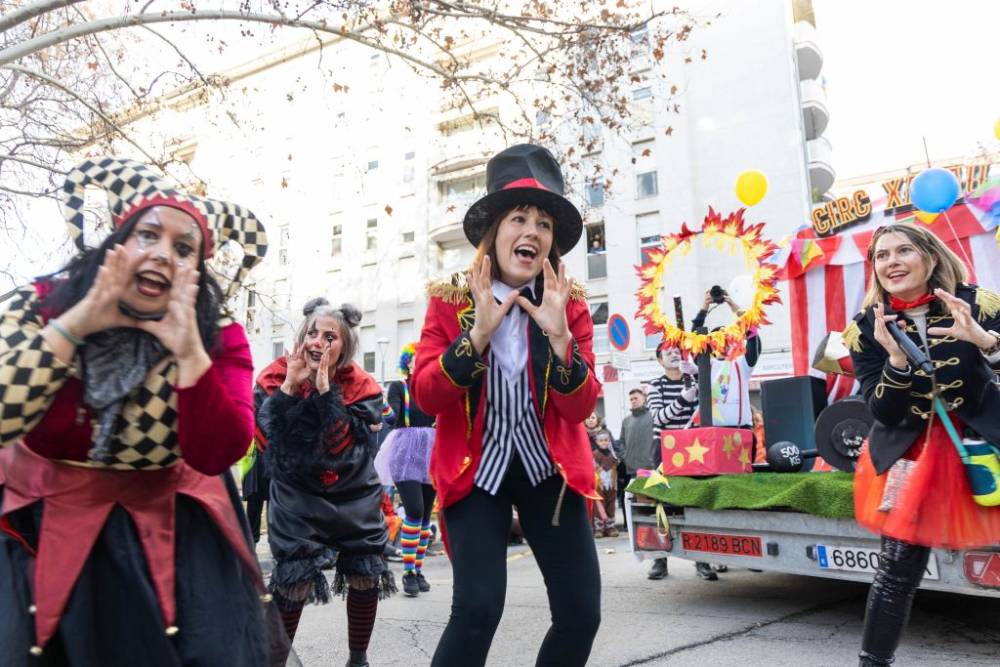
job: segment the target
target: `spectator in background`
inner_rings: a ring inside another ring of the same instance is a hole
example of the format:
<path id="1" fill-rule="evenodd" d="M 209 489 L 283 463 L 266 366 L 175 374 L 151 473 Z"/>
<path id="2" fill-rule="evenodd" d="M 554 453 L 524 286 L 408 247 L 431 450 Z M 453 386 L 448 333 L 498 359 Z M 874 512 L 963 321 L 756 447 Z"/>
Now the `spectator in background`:
<path id="1" fill-rule="evenodd" d="M 612 434 L 606 430 L 597 432 L 593 452 L 595 465 L 596 489 L 602 499 L 594 501 L 594 537 L 616 537 L 620 534 L 615 526 L 615 503 L 617 491 L 617 479 L 618 459 L 612 446 Z"/>
<path id="2" fill-rule="evenodd" d="M 656 462 L 658 466 L 661 460 L 660 445 L 660 435 L 663 430 L 686 428 L 690 423 L 697 406 L 697 386 L 690 375 L 692 364 L 683 360 L 679 349 L 667 346 L 662 341 L 657 350 L 657 358 L 664 370 L 664 374 L 650 382 L 648 401 L 653 430 L 652 436 Z M 661 579 L 667 576 L 667 558 L 657 558 L 649 574 L 649 579 Z"/>
<path id="3" fill-rule="evenodd" d="M 623 479 L 619 479 L 619 500 L 624 508 L 624 490 L 639 469 L 652 469 L 658 465 L 660 459 L 658 443 L 654 438 L 654 426 L 652 417 L 646 405 L 646 393 L 640 388 L 634 388 L 629 393 L 631 412 L 623 419 L 619 440 L 625 466 L 625 474 Z M 649 575 L 651 579 L 660 579 L 666 576 L 666 559 L 656 559 Z"/>

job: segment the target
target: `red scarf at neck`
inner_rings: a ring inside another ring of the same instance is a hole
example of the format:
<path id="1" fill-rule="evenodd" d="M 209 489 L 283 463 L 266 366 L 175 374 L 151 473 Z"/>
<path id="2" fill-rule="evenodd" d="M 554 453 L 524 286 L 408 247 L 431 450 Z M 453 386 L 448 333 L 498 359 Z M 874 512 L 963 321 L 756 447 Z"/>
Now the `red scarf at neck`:
<path id="1" fill-rule="evenodd" d="M 894 312 L 899 312 L 918 307 L 929 303 L 935 300 L 937 298 L 931 293 L 927 293 L 911 301 L 905 301 L 894 296 L 890 296 L 890 306 Z"/>

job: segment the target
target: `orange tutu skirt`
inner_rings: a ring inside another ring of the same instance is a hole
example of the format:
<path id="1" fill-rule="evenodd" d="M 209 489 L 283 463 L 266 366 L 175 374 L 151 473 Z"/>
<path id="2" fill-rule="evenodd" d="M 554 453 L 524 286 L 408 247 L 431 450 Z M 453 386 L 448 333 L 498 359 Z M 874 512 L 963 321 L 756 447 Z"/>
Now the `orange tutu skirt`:
<path id="1" fill-rule="evenodd" d="M 935 420 L 928 435 L 924 433 L 903 457 L 915 463 L 900 489 L 892 508 L 887 511 L 880 510 L 890 470 L 881 476 L 876 474 L 870 458 L 866 441 L 856 468 L 854 487 L 855 516 L 860 525 L 872 532 L 918 545 L 954 549 L 1000 545 L 1000 507 L 985 507 L 975 504 L 962 462 L 940 420 Z"/>

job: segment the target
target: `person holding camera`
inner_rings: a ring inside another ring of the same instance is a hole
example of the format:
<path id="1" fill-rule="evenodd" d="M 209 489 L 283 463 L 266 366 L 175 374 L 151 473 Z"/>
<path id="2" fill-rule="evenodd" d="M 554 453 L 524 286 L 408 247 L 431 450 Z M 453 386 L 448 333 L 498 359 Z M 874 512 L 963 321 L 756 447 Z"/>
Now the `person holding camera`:
<path id="1" fill-rule="evenodd" d="M 753 421 L 749 396 L 749 381 L 752 370 L 758 360 L 761 350 L 761 341 L 757 330 L 753 329 L 747 332 L 746 348 L 744 354 L 734 359 L 727 359 L 720 355 L 714 355 L 711 363 L 712 395 L 712 425 L 719 426 L 752 428 Z M 695 331 L 704 327 L 707 316 L 710 312 L 725 303 L 738 319 L 744 312 L 724 289 L 716 285 L 706 291 L 702 308 L 692 321 L 692 326 Z M 717 331 L 722 327 L 715 327 L 712 332 Z"/>

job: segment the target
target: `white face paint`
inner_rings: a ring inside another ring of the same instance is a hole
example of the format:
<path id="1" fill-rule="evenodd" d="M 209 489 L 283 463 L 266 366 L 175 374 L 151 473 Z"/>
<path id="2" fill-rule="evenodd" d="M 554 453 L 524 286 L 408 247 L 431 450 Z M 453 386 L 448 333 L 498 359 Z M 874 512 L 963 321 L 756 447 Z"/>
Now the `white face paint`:
<path id="1" fill-rule="evenodd" d="M 189 261 L 196 261 L 201 251 L 202 240 L 200 228 L 192 216 L 178 209 L 165 206 L 157 206 L 143 212 L 124 245 L 128 252 L 144 256 L 134 275 L 132 284 L 122 297 L 122 301 L 135 311 L 141 313 L 161 313 L 165 311 L 170 298 L 170 290 L 176 269 Z"/>

